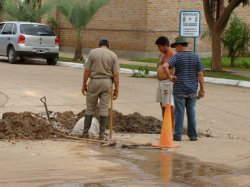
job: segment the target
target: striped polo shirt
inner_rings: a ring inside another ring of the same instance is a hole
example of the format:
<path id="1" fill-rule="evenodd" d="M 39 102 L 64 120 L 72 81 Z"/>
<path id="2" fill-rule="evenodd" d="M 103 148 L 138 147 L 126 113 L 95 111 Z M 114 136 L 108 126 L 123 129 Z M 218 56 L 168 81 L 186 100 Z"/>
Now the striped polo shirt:
<path id="1" fill-rule="evenodd" d="M 198 85 L 198 72 L 202 71 L 203 69 L 201 62 L 198 55 L 197 54 L 190 51 L 182 51 L 184 52 L 179 52 L 171 58 L 169 62 L 168 61 L 170 68 L 175 68 L 175 74 L 177 78 L 177 80 L 173 87 L 173 93 L 177 95 L 185 95 L 190 94 L 197 93 Z"/>

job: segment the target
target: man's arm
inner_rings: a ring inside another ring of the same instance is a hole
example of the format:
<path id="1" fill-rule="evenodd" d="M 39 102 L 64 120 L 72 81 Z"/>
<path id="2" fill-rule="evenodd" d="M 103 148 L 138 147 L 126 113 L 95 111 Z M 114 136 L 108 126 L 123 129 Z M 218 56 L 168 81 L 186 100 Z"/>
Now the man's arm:
<path id="1" fill-rule="evenodd" d="M 200 97 L 204 97 L 205 95 L 204 80 L 203 72 L 201 71 L 199 72 L 198 73 L 198 80 L 200 85 L 200 89 L 198 93 L 199 98 Z"/>
<path id="2" fill-rule="evenodd" d="M 83 79 L 82 90 L 81 90 L 83 95 L 86 95 L 87 89 L 87 81 L 89 77 L 90 73 L 90 70 L 86 69 L 84 71 Z"/>
<path id="3" fill-rule="evenodd" d="M 177 79 L 176 76 L 173 76 L 170 71 L 169 68 L 170 67 L 168 62 L 163 64 L 163 69 L 165 73 L 166 73 L 169 78 L 169 80 L 173 82 L 174 83 L 175 83 Z"/>
<path id="4" fill-rule="evenodd" d="M 113 75 L 114 86 L 115 86 L 113 98 L 114 100 L 117 99 L 119 91 L 119 72 L 115 72 Z"/>
<path id="5" fill-rule="evenodd" d="M 162 63 L 164 56 L 163 52 L 162 54 L 161 52 L 159 55 L 159 62 L 157 64 L 157 69 L 159 66 L 160 65 L 164 64 Z"/>

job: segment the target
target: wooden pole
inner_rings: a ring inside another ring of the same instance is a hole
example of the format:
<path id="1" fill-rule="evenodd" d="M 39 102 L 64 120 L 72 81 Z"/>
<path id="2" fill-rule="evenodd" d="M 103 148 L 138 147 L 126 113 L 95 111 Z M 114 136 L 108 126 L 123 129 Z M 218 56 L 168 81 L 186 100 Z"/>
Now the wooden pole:
<path id="1" fill-rule="evenodd" d="M 112 139 L 112 133 L 113 119 L 113 83 L 111 87 L 110 102 L 110 120 L 109 129 L 110 135 L 110 139 Z"/>

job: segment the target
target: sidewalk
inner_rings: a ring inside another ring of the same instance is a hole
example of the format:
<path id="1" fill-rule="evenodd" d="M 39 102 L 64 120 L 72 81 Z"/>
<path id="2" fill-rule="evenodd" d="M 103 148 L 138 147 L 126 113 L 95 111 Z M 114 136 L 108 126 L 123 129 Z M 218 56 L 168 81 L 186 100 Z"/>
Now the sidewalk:
<path id="1" fill-rule="evenodd" d="M 122 64 L 137 65 L 143 66 L 156 67 L 156 64 L 154 63 L 141 62 L 135 61 L 131 61 L 127 59 L 119 58 L 119 63 Z M 74 54 L 75 53 L 69 52 L 64 52 L 60 51 L 60 56 L 63 57 L 72 58 L 73 60 Z"/>
<path id="2" fill-rule="evenodd" d="M 242 82 L 242 85 L 249 85 L 245 87 L 250 87 L 250 83 L 250 82 L 246 81 L 231 80 L 225 79 L 207 78 L 206 79 L 207 82 L 218 83 L 223 84 L 224 81 L 226 83 L 224 84 L 237 85 L 241 85 Z M 134 65 L 143 66 L 156 67 L 156 64 L 154 63 L 141 62 L 135 61 L 131 61 L 127 59 L 119 58 L 119 63 L 122 64 Z M 235 75 L 244 76 L 250 78 L 250 69 L 249 71 L 245 70 L 226 70 L 224 71 L 230 72 Z M 74 54 L 71 52 L 61 52 L 60 50 L 60 56 L 64 57 L 73 58 Z M 130 73 L 130 71 L 124 69 L 126 73 Z"/>

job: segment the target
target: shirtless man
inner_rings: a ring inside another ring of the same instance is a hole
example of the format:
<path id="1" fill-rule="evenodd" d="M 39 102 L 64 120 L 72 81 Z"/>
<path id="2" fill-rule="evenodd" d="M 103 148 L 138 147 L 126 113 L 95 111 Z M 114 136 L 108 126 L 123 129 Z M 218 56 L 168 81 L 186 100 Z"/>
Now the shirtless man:
<path id="1" fill-rule="evenodd" d="M 171 108 L 172 124 L 174 124 L 174 109 L 173 90 L 173 84 L 169 79 L 168 75 L 164 72 L 163 68 L 164 64 L 168 62 L 169 60 L 175 53 L 170 47 L 169 41 L 167 37 L 163 36 L 162 36 L 158 38 L 155 43 L 157 46 L 159 51 L 161 52 L 159 56 L 159 62 L 157 65 L 157 76 L 159 83 L 157 90 L 157 92 L 156 101 L 159 102 L 162 110 L 162 117 L 164 117 L 166 103 L 170 103 Z M 173 74 L 173 70 L 170 70 L 172 74 Z"/>

